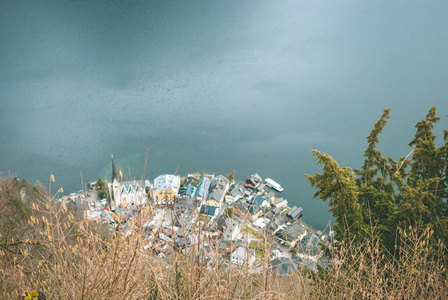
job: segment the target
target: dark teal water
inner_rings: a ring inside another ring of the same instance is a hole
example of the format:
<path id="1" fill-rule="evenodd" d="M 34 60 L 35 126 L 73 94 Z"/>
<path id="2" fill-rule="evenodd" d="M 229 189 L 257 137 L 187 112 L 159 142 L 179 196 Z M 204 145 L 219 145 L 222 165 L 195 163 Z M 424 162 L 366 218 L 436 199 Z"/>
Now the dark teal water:
<path id="1" fill-rule="evenodd" d="M 114 154 L 117 164 L 132 176 L 141 177 L 147 147 L 151 149 L 146 174 L 150 180 L 163 173 L 202 171 L 227 174 L 236 169 L 236 177 L 242 179 L 255 172 L 278 181 L 285 189 L 283 195 L 293 204 L 303 206 L 305 221 L 318 228 L 323 228 L 330 218 L 326 204 L 312 198 L 313 191 L 303 175 L 320 170 L 310 152 L 313 148 L 329 153 L 343 165 L 360 166 L 366 137 L 386 106 L 392 108 L 392 116 L 380 142 L 384 153 L 397 159 L 409 153 L 408 143 L 414 134 L 414 125 L 434 105 L 438 106 L 440 116 L 448 113 L 447 69 L 448 65 L 448 1 L 261 1 L 257 0 L 195 1 L 127 1 L 1 0 L 0 6 L 0 169 L 4 175 L 10 174 L 47 184 L 51 170 L 66 192 L 81 189 L 80 171 L 85 180 L 110 176 L 110 153 Z M 448 128 L 446 117 L 437 129 Z"/>

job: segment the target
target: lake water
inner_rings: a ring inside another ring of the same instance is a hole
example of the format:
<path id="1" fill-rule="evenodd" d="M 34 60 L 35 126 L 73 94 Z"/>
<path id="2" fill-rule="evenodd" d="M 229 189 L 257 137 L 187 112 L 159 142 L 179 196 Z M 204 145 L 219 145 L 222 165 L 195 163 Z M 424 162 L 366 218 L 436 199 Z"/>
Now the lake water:
<path id="1" fill-rule="evenodd" d="M 153 180 L 158 174 L 177 172 L 182 175 L 196 171 L 227 174 L 236 168 L 236 179 L 242 179 L 255 172 L 278 181 L 286 190 L 281 194 L 293 204 L 303 206 L 305 221 L 322 230 L 330 219 L 327 204 L 312 198 L 313 192 L 304 176 L 320 170 L 309 150 L 318 149 L 330 154 L 342 165 L 360 167 L 367 136 L 384 108 L 391 107 L 391 119 L 381 139 L 382 152 L 397 159 L 408 154 L 415 123 L 425 116 L 431 106 L 436 105 L 440 116 L 448 113 L 447 71 L 448 67 L 448 1 L 269 1 L 251 0 L 199 1 L 99 0 L 95 1 L 1 0 L 0 8 L 0 172 L 47 184 L 52 170 L 57 184 L 69 192 L 81 189 L 80 171 L 87 182 L 100 176 L 110 178 L 110 153 L 125 173 L 139 178 L 143 172 L 146 149 L 150 149 L 145 177 Z M 445 117 L 438 128 L 448 128 Z"/>

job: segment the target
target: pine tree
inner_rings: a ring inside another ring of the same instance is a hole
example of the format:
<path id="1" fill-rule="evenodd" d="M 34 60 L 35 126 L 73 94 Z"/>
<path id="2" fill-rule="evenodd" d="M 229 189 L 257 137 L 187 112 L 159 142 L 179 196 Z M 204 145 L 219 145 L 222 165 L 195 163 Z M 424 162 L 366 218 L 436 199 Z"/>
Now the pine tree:
<path id="1" fill-rule="evenodd" d="M 436 142 L 437 135 L 433 134 L 434 124 L 438 122 L 441 118 L 436 116 L 436 107 L 432 107 L 426 117 L 416 124 L 417 131 L 413 140 L 409 144 L 414 150 L 410 167 L 409 177 L 405 185 L 401 186 L 400 190 L 401 194 L 397 202 L 397 207 L 392 217 L 392 223 L 396 225 L 401 224 L 433 228 L 434 232 L 434 238 L 448 242 L 447 189 L 447 168 L 448 146 L 446 129 L 444 135 L 445 144 L 441 147 L 437 147 Z"/>
<path id="2" fill-rule="evenodd" d="M 323 164 L 323 174 L 316 173 L 313 176 L 305 175 L 310 182 L 311 186 L 317 189 L 313 198 L 319 198 L 324 201 L 329 200 L 330 211 L 336 219 L 336 223 L 334 227 L 336 234 L 336 239 L 341 240 L 346 232 L 350 232 L 351 235 L 356 236 L 363 226 L 363 221 L 361 207 L 357 201 L 358 193 L 358 188 L 356 184 L 355 175 L 351 168 L 346 167 L 340 168 L 336 161 L 330 156 L 323 154 L 316 150 L 312 150 L 313 155 L 315 156 L 319 164 Z"/>
<path id="3" fill-rule="evenodd" d="M 226 174 L 226 178 L 230 181 L 228 182 L 232 182 L 234 180 L 236 172 L 237 171 L 233 170 L 232 173 L 231 173 L 227 175 Z"/>
<path id="4" fill-rule="evenodd" d="M 380 229 L 387 230 L 387 219 L 392 214 L 394 206 L 394 188 L 391 176 L 395 170 L 396 163 L 391 157 L 383 158 L 380 150 L 376 150 L 376 146 L 379 141 L 378 137 L 382 132 L 390 116 L 390 109 L 385 109 L 381 118 L 375 124 L 373 129 L 367 138 L 368 146 L 364 153 L 365 160 L 361 169 L 354 172 L 358 175 L 357 181 L 357 185 L 359 189 L 358 201 L 362 207 L 364 222 L 368 224 L 372 223 Z"/>
<path id="5" fill-rule="evenodd" d="M 384 158 L 380 150 L 376 148 L 379 138 L 390 116 L 390 109 L 385 109 L 382 116 L 367 138 L 368 146 L 364 153 L 365 160 L 361 169 L 341 168 L 333 158 L 316 150 L 312 150 L 313 155 L 317 157 L 318 164 L 324 165 L 322 174 L 316 173 L 312 176 L 305 175 L 313 188 L 318 189 L 313 196 L 324 201 L 329 200 L 330 211 L 336 219 L 335 229 L 337 240 L 345 237 L 348 230 L 352 234 L 358 235 L 371 226 L 377 228 L 384 246 L 391 250 L 396 241 L 396 233 L 398 227 L 406 228 L 410 225 L 423 229 L 430 228 L 434 230 L 434 238 L 448 244 L 448 130 L 444 130 L 444 145 L 437 147 L 436 142 L 437 136 L 433 134 L 434 124 L 439 121 L 441 117 L 436 116 L 436 107 L 432 107 L 426 117 L 416 124 L 416 135 L 409 145 L 414 148 L 411 160 L 403 156 L 398 163 L 391 157 Z"/>

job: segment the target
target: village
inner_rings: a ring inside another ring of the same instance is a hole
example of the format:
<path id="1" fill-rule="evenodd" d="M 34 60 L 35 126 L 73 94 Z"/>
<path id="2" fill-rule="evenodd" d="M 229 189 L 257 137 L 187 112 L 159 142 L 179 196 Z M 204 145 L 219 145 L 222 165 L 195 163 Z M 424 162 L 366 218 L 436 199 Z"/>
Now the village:
<path id="1" fill-rule="evenodd" d="M 166 174 L 156 177 L 152 183 L 148 180 L 122 181 L 121 169 L 117 171 L 112 157 L 112 172 L 111 181 L 107 183 L 90 182 L 87 188 L 63 197 L 58 201 L 72 202 L 85 219 L 106 224 L 110 229 L 128 234 L 133 228 L 135 218 L 145 216 L 141 224 L 147 243 L 142 250 L 155 251 L 160 257 L 168 257 L 173 251 L 177 251 L 207 266 L 211 266 L 218 262 L 223 262 L 229 267 L 248 267 L 251 272 L 260 272 L 261 259 L 268 257 L 270 264 L 278 275 L 288 275 L 305 268 L 317 272 L 319 266 L 325 267 L 330 262 L 322 250 L 322 245 L 326 244 L 331 246 L 333 241 L 333 231 L 328 236 L 307 226 L 301 221 L 303 210 L 298 206 L 289 207 L 288 200 L 276 195 L 284 189 L 269 177 L 264 180 L 257 174 L 249 175 L 244 182 L 236 182 L 231 174 L 227 176 L 200 173 L 190 174 L 183 178 L 175 174 Z"/>

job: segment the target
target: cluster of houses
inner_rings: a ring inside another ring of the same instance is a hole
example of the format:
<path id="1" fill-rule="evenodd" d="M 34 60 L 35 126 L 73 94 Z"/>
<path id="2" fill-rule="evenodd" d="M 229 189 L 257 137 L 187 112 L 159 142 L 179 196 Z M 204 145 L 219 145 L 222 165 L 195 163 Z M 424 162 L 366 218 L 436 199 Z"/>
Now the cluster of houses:
<path id="1" fill-rule="evenodd" d="M 250 266 L 256 270 L 257 259 L 266 255 L 266 250 L 259 246 L 267 236 L 272 246 L 269 250 L 272 266 L 278 274 L 288 274 L 304 266 L 317 271 L 317 264 L 326 264 L 320 249 L 323 242 L 331 242 L 329 237 L 309 229 L 301 222 L 302 208 L 296 206 L 290 207 L 287 200 L 277 195 L 274 189 L 267 185 L 258 174 L 249 175 L 244 182 L 230 181 L 225 175 L 191 174 L 184 178 L 174 174 L 167 174 L 156 177 L 152 184 L 147 180 L 138 182 L 134 181 L 121 182 L 112 160 L 112 180 L 108 185 L 108 201 L 98 218 L 123 231 L 127 230 L 127 221 L 133 217 L 136 212 L 147 206 L 151 207 L 153 212 L 143 224 L 148 243 L 145 249 L 150 249 L 165 257 L 172 251 L 180 251 L 193 259 L 201 260 L 205 264 L 212 264 L 225 256 L 230 264 Z"/>

